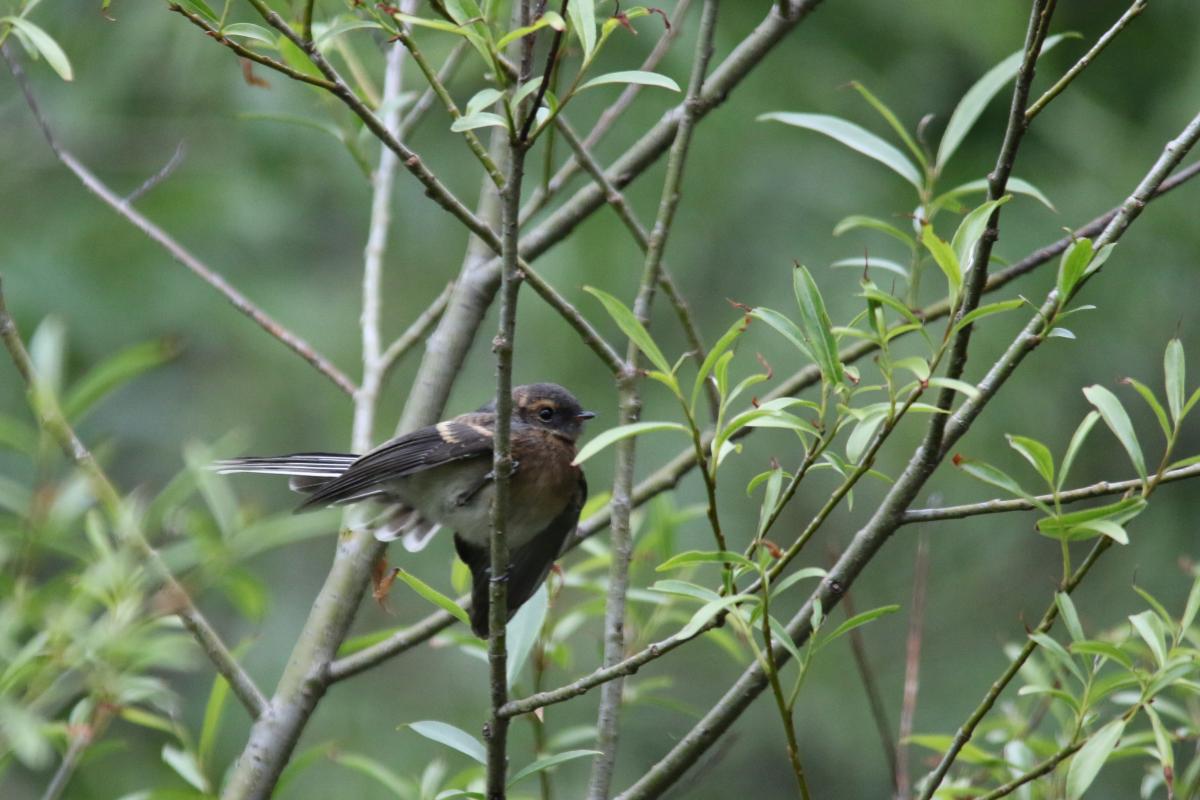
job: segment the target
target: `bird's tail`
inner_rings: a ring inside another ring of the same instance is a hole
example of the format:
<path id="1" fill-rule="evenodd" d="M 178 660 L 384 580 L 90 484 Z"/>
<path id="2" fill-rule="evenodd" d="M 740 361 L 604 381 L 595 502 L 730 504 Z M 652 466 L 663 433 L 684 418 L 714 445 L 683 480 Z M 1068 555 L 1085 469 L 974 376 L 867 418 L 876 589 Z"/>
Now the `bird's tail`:
<path id="1" fill-rule="evenodd" d="M 245 457 L 218 461 L 213 464 L 213 469 L 222 474 L 237 473 L 255 473 L 293 476 L 289 486 L 295 491 L 306 494 L 316 490 L 330 480 L 339 476 L 357 460 L 358 456 L 351 454 L 319 453 L 300 453 L 288 455 L 269 457 Z"/>

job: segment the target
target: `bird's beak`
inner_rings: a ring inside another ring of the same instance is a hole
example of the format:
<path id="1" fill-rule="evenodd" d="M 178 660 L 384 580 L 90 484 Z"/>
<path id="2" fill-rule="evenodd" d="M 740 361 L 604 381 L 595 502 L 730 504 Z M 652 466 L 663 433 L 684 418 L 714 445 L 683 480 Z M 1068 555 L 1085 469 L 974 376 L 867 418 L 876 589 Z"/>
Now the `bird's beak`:
<path id="1" fill-rule="evenodd" d="M 586 421 L 594 418 L 597 415 L 593 412 L 589 411 L 584 411 L 577 415 L 576 414 L 576 419 L 582 421 Z"/>

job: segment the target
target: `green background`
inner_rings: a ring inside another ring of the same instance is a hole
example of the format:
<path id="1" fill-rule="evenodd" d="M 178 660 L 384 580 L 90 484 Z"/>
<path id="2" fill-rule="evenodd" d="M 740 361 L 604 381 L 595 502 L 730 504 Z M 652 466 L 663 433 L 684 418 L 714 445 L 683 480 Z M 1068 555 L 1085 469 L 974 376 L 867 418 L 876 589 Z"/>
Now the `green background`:
<path id="1" fill-rule="evenodd" d="M 369 184 L 342 146 L 317 130 L 239 118 L 246 111 L 270 111 L 344 120 L 343 111 L 311 90 L 259 69 L 270 88 L 247 86 L 234 57 L 159 3 L 116 1 L 107 22 L 94 0 L 48 0 L 34 15 L 72 57 L 77 80 L 63 84 L 42 64 L 26 64 L 46 113 L 66 146 L 116 189 L 130 192 L 184 144 L 185 161 L 139 208 L 271 313 L 353 375 L 358 359 L 359 276 L 369 208 Z M 899 220 L 911 210 L 910 188 L 893 174 L 815 134 L 753 121 L 762 112 L 784 110 L 836 114 L 886 133 L 847 82 L 862 80 L 912 127 L 928 112 L 935 138 L 958 98 L 984 71 L 1022 44 L 1028 4 L 1018 2 L 827 0 L 698 129 L 667 258 L 711 341 L 737 317 L 726 299 L 790 311 L 790 264 L 798 259 L 813 269 L 837 323 L 857 314 L 856 271 L 825 268 L 838 258 L 888 251 L 888 240 L 862 235 L 830 236 L 835 222 L 852 212 Z M 183 445 L 237 434 L 245 451 L 341 450 L 349 440 L 350 404 L 345 396 L 87 193 L 47 149 L 9 75 L 0 76 L 0 261 L 8 302 L 26 334 L 48 313 L 68 324 L 72 375 L 123 346 L 166 334 L 182 341 L 182 357 L 111 398 L 81 427 L 86 441 L 110 443 L 110 471 L 123 488 L 158 487 L 181 466 Z M 1188 185 L 1148 208 L 1081 299 L 1100 308 L 1071 320 L 1077 340 L 1052 339 L 1027 361 L 958 450 L 994 462 L 1035 485 L 1001 434 L 1034 435 L 1059 454 L 1087 407 L 1079 387 L 1102 382 L 1122 394 L 1148 444 L 1158 431 L 1132 392 L 1114 385 L 1125 374 L 1159 387 L 1163 346 L 1176 334 L 1199 364 L 1197 190 Z M 1119 203 L 1197 109 L 1200 87 L 1200 6 L 1187 0 L 1158 1 L 1032 126 L 1014 173 L 1040 186 L 1058 213 L 1022 197 L 1006 208 L 997 254 L 1013 261 Z M 917 732 L 951 732 L 1003 667 L 1002 644 L 1019 639 L 1050 598 L 1058 573 L 1057 543 L 1034 534 L 1031 516 L 1015 515 L 933 525 Z M 465 759 L 396 726 L 419 719 L 444 719 L 476 732 L 486 710 L 485 665 L 452 647 L 419 650 L 330 689 L 299 746 L 331 741 L 415 775 L 435 756 L 465 768 Z M 796 713 L 803 754 L 817 797 L 882 797 L 888 790 L 886 768 L 848 648 L 839 643 L 820 658 Z M 1135 580 L 1177 610 L 1189 584 L 1176 559 L 1197 554 L 1194 488 L 1168 486 L 1132 528 L 1132 543 L 1103 559 L 1076 599 L 1088 629 L 1113 625 L 1144 607 L 1130 587 Z M 633 684 L 670 675 L 675 686 L 654 693 L 671 704 L 634 704 L 624 711 L 616 785 L 623 788 L 666 751 L 742 670 L 723 650 L 700 642 L 643 669 Z M 246 622 L 213 592 L 199 602 L 230 641 L 254 638 L 245 663 L 263 686 L 273 686 L 331 558 L 332 536 L 273 551 L 250 564 L 269 586 L 271 603 L 262 622 Z M 384 330 L 397 335 L 457 272 L 465 240 L 462 229 L 401 174 L 386 266 Z M 617 342 L 618 333 L 582 287 L 593 284 L 631 301 L 641 266 L 639 253 L 613 214 L 605 209 L 537 262 L 541 272 Z M 758 797 L 791 797 L 792 785 L 775 711 L 759 701 L 672 795 L 705 799 L 751 788 Z M 527 290 L 519 308 L 516 379 L 560 381 L 600 415 L 592 431 L 614 424 L 616 393 L 604 370 L 559 319 Z M 865 629 L 869 657 L 897 722 L 916 528 L 901 529 L 853 589 L 859 609 L 896 602 L 906 609 Z M 157 758 L 163 741 L 141 729 L 117 727 L 129 750 L 80 771 L 66 797 L 105 798 L 178 780 Z M 794 440 L 759 434 L 726 476 L 722 513 L 733 543 L 743 546 L 758 512 L 741 487 L 773 457 L 795 462 Z M 1118 1 L 1062 2 L 1053 29 L 1081 32 L 1042 59 L 1036 90 L 1067 68 L 1126 7 Z M 475 162 L 436 109 L 410 143 L 458 195 L 471 198 L 480 180 Z M 954 158 L 942 186 L 982 177 L 992 166 L 1007 110 L 1002 92 Z M 447 411 L 456 414 L 483 403 L 494 385 L 489 341 L 495 314 L 487 319 Z M 328 763 L 291 785 L 285 797 L 383 796 L 377 783 Z M 853 510 L 840 509 L 810 548 L 805 563 L 824 565 L 867 517 L 881 485 L 859 490 Z M 649 88 L 598 150 L 609 162 L 679 98 Z M 1114 438 L 1097 428 L 1071 483 L 1132 474 Z M 976 380 L 1025 318 L 1023 312 L 992 320 L 975 339 L 967 376 Z M 718 61 L 759 20 L 767 2 L 723 3 L 717 36 Z M 992 494 L 946 464 L 917 504 L 969 502 Z M 757 350 L 784 376 L 803 364 L 766 328 L 750 332 L 737 362 L 747 374 Z M 390 600 L 394 616 L 365 601 L 355 631 L 391 626 L 428 612 L 424 603 L 400 586 Z M 656 39 L 660 23 L 648 18 L 604 55 L 607 69 L 635 67 Z M 786 541 L 820 504 L 833 479 L 826 474 L 807 484 L 776 530 Z M 283 486 L 248 476 L 235 482 L 244 501 L 270 512 L 295 502 Z M 203 669 L 176 677 L 187 725 L 198 727 L 211 676 Z M 378 436 L 391 431 L 419 359 L 414 352 L 388 385 Z M 451 555 L 447 537 L 412 562 L 412 569 L 445 589 Z M 646 475 L 684 443 L 659 433 L 638 446 L 638 476 Z M 553 730 L 594 721 L 595 695 L 545 712 Z M 1139 768 L 1118 766 L 1103 774 L 1094 796 L 1132 797 Z M 599 660 L 598 622 L 579 630 L 572 675 L 589 671 Z M 645 221 L 656 207 L 662 164 L 634 184 L 628 194 Z M 906 424 L 879 462 L 884 473 L 896 474 L 924 421 Z M 660 71 L 686 82 L 696 15 Z M 581 130 L 619 93 L 614 87 L 580 98 L 570 117 Z M 227 764 L 244 742 L 245 716 L 231 707 L 217 758 Z M 5 798 L 38 797 L 47 776 L 9 771 Z M 588 771 L 583 759 L 555 773 L 560 798 L 580 796 Z M 1039 301 L 1053 283 L 1052 265 L 1003 290 Z M 669 355 L 684 349 L 665 303 L 659 303 L 653 328 Z M 19 380 L 0 364 L 0 410 L 24 414 Z M 673 413 L 666 393 L 647 383 L 645 420 Z M 610 452 L 587 466 L 594 493 L 611 480 Z M 483 84 L 468 68 L 451 87 L 460 104 Z M 699 519 L 680 531 L 680 549 L 708 546 Z M 695 475 L 682 482 L 680 506 L 701 500 Z M 515 765 L 528 756 L 528 727 L 516 725 Z M 27 480 L 17 462 L 0 459 L 0 472 Z M 436 57 L 445 40 L 427 31 L 421 38 Z M 913 774 L 924 772 L 928 752 L 916 751 Z M 1200 450 L 1193 433 L 1178 454 Z"/>

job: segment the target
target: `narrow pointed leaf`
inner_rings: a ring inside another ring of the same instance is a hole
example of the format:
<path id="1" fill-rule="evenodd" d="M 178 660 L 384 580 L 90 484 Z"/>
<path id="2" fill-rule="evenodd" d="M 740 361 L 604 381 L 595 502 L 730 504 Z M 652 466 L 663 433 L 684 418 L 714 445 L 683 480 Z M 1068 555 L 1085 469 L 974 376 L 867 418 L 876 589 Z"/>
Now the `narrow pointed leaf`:
<path id="1" fill-rule="evenodd" d="M 480 741 L 466 732 L 450 724 L 435 720 L 428 720 L 409 723 L 408 727 L 416 733 L 428 739 L 445 745 L 466 755 L 481 764 L 486 764 L 487 759 L 485 748 Z"/>
<path id="2" fill-rule="evenodd" d="M 1007 194 L 997 200 L 985 202 L 966 215 L 954 234 L 951 245 L 963 274 L 967 273 L 975 266 L 973 260 L 975 249 L 987 226 L 988 221 L 994 211 L 1011 200 L 1012 194 Z"/>
<path id="3" fill-rule="evenodd" d="M 800 313 L 800 326 L 809 347 L 827 381 L 836 386 L 846 383 L 843 368 L 838 356 L 837 343 L 832 332 L 832 326 L 819 290 L 809 271 L 798 263 L 793 270 L 793 286 Z"/>
<path id="4" fill-rule="evenodd" d="M 592 750 L 572 750 L 547 756 L 540 758 L 518 771 L 507 783 L 510 788 L 526 778 L 554 767 L 562 763 L 587 756 L 598 755 L 602 751 Z"/>
<path id="5" fill-rule="evenodd" d="M 1093 427 L 1100 417 L 1098 411 L 1090 411 L 1081 422 L 1073 434 L 1059 471 L 1057 488 L 1061 489 L 1080 449 Z"/>
<path id="6" fill-rule="evenodd" d="M 1054 465 L 1053 458 L 1048 448 L 1042 443 L 1031 438 L 1013 435 L 1007 435 L 1006 437 L 1011 447 L 1023 456 L 1038 472 L 1050 486 L 1054 487 Z"/>
<path id="7" fill-rule="evenodd" d="M 592 87 L 610 84 L 634 84 L 662 88 L 677 92 L 681 91 L 679 85 L 672 79 L 662 74 L 639 70 L 628 70 L 602 74 L 583 83 L 576 91 L 582 91 Z"/>
<path id="8" fill-rule="evenodd" d="M 911 235 L 884 221 L 876 218 L 864 215 L 850 215 L 838 222 L 832 232 L 835 237 L 852 230 L 863 228 L 879 231 L 898 240 L 910 248 L 915 247 L 915 240 Z"/>
<path id="9" fill-rule="evenodd" d="M 920 171 L 902 152 L 878 136 L 855 124 L 834 116 L 819 114 L 784 112 L 773 112 L 760 115 L 757 121 L 774 121 L 797 127 L 815 131 L 823 134 L 862 154 L 883 164 L 898 174 L 919 190 L 923 187 Z"/>
<path id="10" fill-rule="evenodd" d="M 615 427 L 604 431 L 590 440 L 578 453 L 573 463 L 577 465 L 581 464 L 605 448 L 620 440 L 650 432 L 665 430 L 676 430 L 686 434 L 690 432 L 688 428 L 682 424 L 669 422 L 638 422 Z"/>
<path id="11" fill-rule="evenodd" d="M 44 30 L 27 19 L 19 16 L 7 16 L 0 18 L 0 23 L 7 22 L 20 32 L 32 46 L 45 60 L 48 65 L 65 81 L 73 81 L 73 71 L 68 57 L 55 40 Z"/>
<path id="12" fill-rule="evenodd" d="M 1178 425 L 1183 417 L 1183 411 L 1186 401 L 1186 376 L 1184 351 L 1181 341 L 1177 338 L 1173 338 L 1169 342 L 1164 355 L 1164 369 L 1167 400 L 1173 421 Z"/>
<path id="13" fill-rule="evenodd" d="M 467 612 L 452 599 L 438 591 L 407 571 L 400 569 L 397 573 L 397 577 L 410 587 L 423 598 L 449 613 L 464 624 L 469 625 L 470 621 Z"/>
<path id="14" fill-rule="evenodd" d="M 1124 731 L 1125 723 L 1123 719 L 1118 718 L 1111 721 L 1092 736 L 1072 759 L 1067 773 L 1066 794 L 1068 800 L 1079 800 L 1094 781 L 1099 772 L 1115 749 Z"/>
<path id="15" fill-rule="evenodd" d="M 1019 50 L 1006 58 L 982 76 L 964 95 L 952 113 L 938 148 L 935 166 L 940 170 L 955 152 L 988 104 L 1003 87 L 1014 78 L 1024 58 L 1024 52 Z M 1063 34 L 1046 37 L 1041 50 L 1042 55 L 1063 39 Z"/>
<path id="16" fill-rule="evenodd" d="M 656 368 L 664 373 L 671 373 L 671 366 L 648 332 L 632 311 L 613 295 L 593 287 L 584 287 L 586 291 L 597 298 L 625 335 L 634 343 Z"/>
<path id="17" fill-rule="evenodd" d="M 1099 385 L 1093 385 L 1083 389 L 1086 398 L 1099 412 L 1101 416 L 1125 449 L 1139 477 L 1144 481 L 1146 477 L 1146 468 L 1143 455 L 1132 424 L 1120 401 L 1111 391 Z"/>
<path id="18" fill-rule="evenodd" d="M 963 277 L 961 265 L 951 246 L 935 234 L 931 225 L 925 224 L 922 229 L 922 242 L 931 254 L 948 281 L 952 298 L 957 298 L 961 291 L 963 282 Z"/>

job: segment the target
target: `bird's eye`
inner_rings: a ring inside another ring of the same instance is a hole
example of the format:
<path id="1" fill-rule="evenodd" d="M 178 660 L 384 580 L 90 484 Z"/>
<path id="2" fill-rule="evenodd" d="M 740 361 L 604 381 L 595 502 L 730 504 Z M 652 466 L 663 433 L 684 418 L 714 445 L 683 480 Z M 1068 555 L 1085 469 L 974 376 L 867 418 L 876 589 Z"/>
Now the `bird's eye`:
<path id="1" fill-rule="evenodd" d="M 539 418 L 544 421 L 550 421 L 554 416 L 554 409 L 547 407 L 541 409 L 538 413 Z"/>

